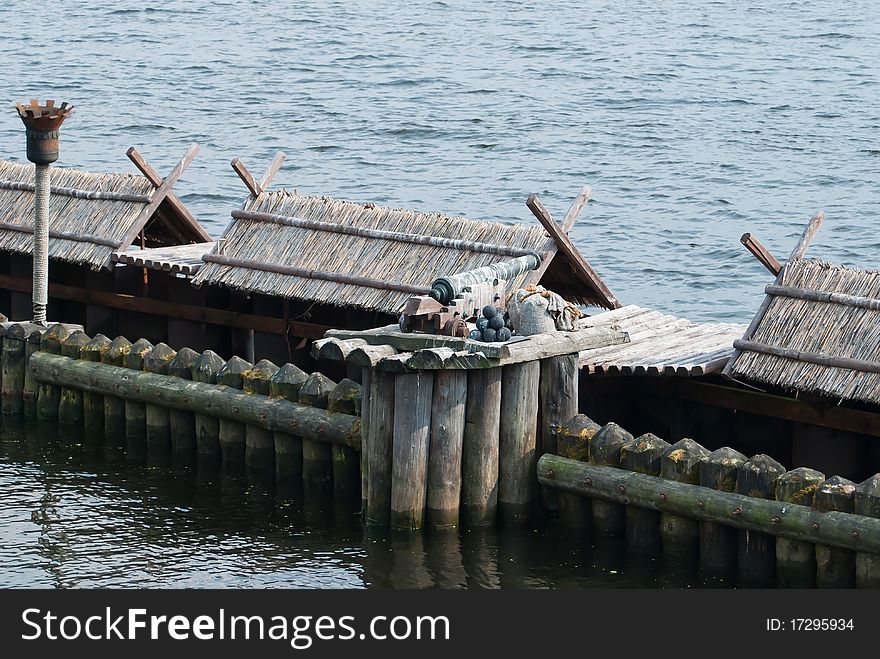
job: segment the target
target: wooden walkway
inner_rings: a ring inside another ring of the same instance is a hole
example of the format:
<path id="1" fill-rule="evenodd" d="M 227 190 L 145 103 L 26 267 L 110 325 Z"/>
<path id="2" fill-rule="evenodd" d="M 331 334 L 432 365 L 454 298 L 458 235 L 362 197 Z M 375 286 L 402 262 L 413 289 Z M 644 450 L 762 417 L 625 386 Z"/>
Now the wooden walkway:
<path id="1" fill-rule="evenodd" d="M 591 374 L 634 376 L 676 376 L 693 377 L 721 371 L 734 352 L 733 342 L 741 337 L 746 328 L 743 324 L 720 323 L 698 323 L 634 305 L 629 305 L 622 308 L 588 317 L 578 322 L 581 327 L 618 327 L 630 335 L 628 343 L 580 352 L 580 366 Z"/>
<path id="2" fill-rule="evenodd" d="M 188 275 L 194 275 L 204 264 L 202 256 L 212 251 L 215 243 L 209 242 L 168 247 L 143 249 L 133 248 L 123 251 L 112 252 L 112 262 L 122 263 L 157 270 Z"/>

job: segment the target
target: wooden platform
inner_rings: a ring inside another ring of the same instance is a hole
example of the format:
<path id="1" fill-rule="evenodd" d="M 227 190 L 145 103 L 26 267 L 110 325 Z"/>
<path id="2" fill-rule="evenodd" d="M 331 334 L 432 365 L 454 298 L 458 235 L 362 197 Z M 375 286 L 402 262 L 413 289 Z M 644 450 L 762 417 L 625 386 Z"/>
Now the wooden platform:
<path id="1" fill-rule="evenodd" d="M 157 270 L 188 275 L 194 275 L 204 264 L 202 256 L 212 251 L 215 243 L 209 242 L 158 248 L 137 249 L 133 247 L 124 251 L 113 252 L 111 258 L 113 262 L 122 263 Z"/>
<path id="2" fill-rule="evenodd" d="M 590 373 L 600 375 L 650 376 L 671 375 L 693 377 L 721 371 L 734 352 L 733 342 L 741 337 L 747 326 L 741 324 L 721 323 L 698 323 L 634 305 L 629 305 L 622 308 L 588 317 L 578 322 L 582 327 L 618 327 L 629 334 L 629 343 L 584 351 L 580 351 L 580 365 Z"/>

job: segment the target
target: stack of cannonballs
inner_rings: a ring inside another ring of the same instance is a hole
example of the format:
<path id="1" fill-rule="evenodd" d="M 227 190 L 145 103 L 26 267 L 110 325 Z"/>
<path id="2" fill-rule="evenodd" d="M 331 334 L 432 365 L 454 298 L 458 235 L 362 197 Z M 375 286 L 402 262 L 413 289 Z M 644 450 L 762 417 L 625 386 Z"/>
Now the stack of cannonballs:
<path id="1" fill-rule="evenodd" d="M 478 341 L 489 342 L 503 342 L 507 341 L 511 338 L 513 333 L 510 318 L 505 316 L 504 312 L 500 310 L 494 305 L 486 305 L 482 311 L 482 317 L 478 318 L 476 322 L 476 328 L 471 331 L 468 338 Z"/>

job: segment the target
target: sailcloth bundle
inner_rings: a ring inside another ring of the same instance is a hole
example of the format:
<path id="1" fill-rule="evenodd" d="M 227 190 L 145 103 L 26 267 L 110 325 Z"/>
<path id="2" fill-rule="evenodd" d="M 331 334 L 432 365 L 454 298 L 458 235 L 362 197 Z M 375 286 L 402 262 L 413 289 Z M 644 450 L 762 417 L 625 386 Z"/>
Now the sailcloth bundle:
<path id="1" fill-rule="evenodd" d="M 583 315 L 575 306 L 567 302 L 559 295 L 539 285 L 521 289 L 512 294 L 508 302 L 508 311 L 513 325 L 518 334 L 525 336 L 556 331 L 570 331 L 575 329 L 575 321 Z"/>

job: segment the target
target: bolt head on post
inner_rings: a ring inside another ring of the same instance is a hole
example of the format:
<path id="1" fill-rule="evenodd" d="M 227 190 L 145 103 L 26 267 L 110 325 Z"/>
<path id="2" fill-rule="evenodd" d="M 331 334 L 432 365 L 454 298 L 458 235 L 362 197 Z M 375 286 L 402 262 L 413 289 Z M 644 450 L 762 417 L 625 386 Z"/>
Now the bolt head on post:
<path id="1" fill-rule="evenodd" d="M 63 122 L 72 113 L 74 105 L 63 102 L 57 107 L 54 100 L 48 100 L 42 106 L 37 99 L 30 99 L 30 105 L 17 103 L 16 108 L 20 117 L 26 128 L 27 150 L 27 157 L 30 162 L 39 165 L 48 165 L 56 161 L 59 155 L 59 130 Z"/>

